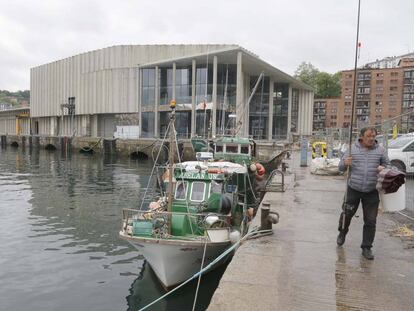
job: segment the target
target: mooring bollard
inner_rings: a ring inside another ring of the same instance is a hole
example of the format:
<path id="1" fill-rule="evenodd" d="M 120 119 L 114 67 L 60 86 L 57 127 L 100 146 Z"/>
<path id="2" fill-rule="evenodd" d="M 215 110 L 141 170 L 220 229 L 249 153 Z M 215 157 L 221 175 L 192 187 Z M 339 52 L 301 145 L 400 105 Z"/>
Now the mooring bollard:
<path id="1" fill-rule="evenodd" d="M 260 230 L 271 230 L 272 228 L 272 224 L 277 224 L 279 221 L 279 214 L 275 212 L 271 212 L 270 209 L 270 202 L 266 201 L 262 203 L 261 210 L 261 223 Z"/>

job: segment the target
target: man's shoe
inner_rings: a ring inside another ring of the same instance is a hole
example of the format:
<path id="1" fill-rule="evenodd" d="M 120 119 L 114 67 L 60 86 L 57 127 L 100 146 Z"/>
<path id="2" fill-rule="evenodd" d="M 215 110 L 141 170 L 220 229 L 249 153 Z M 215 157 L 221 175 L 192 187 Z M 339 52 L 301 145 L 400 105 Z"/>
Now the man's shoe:
<path id="1" fill-rule="evenodd" d="M 342 246 L 345 242 L 345 238 L 346 234 L 342 231 L 340 231 L 337 238 L 337 244 L 338 246 Z"/>
<path id="2" fill-rule="evenodd" d="M 363 257 L 367 259 L 368 260 L 373 260 L 374 258 L 374 256 L 371 250 L 372 249 L 364 248 L 363 247 L 362 252 Z"/>

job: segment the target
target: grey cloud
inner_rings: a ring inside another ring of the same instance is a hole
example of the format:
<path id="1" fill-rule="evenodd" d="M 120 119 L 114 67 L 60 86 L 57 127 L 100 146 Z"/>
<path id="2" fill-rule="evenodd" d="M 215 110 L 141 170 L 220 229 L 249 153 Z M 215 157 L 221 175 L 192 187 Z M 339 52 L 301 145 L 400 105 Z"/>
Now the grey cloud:
<path id="1" fill-rule="evenodd" d="M 15 0 L 11 1 L 0 0 L 0 64 L 2 72 L 0 76 L 0 89 L 29 89 L 30 68 L 76 54 L 118 44 L 227 43 L 238 44 L 257 54 L 263 59 L 291 75 L 301 61 L 309 61 L 321 70 L 331 72 L 352 68 L 354 52 L 357 0 L 228 0 L 192 1 L 188 0 L 168 1 L 164 0 L 140 1 L 126 0 L 117 2 L 104 0 L 83 1 L 79 0 L 63 1 L 52 0 L 34 1 Z M 402 54 L 414 49 L 414 38 L 408 34 L 412 27 L 411 14 L 414 10 L 414 1 L 402 0 L 362 0 L 361 21 L 361 38 L 362 46 L 360 63 L 387 56 Z"/>

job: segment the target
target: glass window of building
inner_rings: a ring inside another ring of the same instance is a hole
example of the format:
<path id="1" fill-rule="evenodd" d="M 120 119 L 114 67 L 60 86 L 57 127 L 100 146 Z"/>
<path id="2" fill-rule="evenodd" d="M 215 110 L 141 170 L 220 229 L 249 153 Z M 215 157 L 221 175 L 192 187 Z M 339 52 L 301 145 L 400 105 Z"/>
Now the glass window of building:
<path id="1" fill-rule="evenodd" d="M 230 116 L 235 113 L 236 101 L 237 70 L 237 66 L 234 64 L 218 64 L 217 77 L 217 103 L 216 122 L 217 134 L 230 134 L 231 129 L 234 128 L 233 120 Z"/>
<path id="2" fill-rule="evenodd" d="M 269 104 L 269 77 L 264 77 L 261 81 L 256 90 L 256 91 L 251 100 L 249 108 L 249 134 L 255 139 L 268 139 L 268 132 Z M 253 75 L 250 79 L 250 95 L 253 90 L 257 82 L 258 77 Z"/>
<path id="3" fill-rule="evenodd" d="M 211 129 L 210 118 L 211 114 L 211 110 L 196 110 L 196 134 L 201 137 L 208 137 Z"/>
<path id="4" fill-rule="evenodd" d="M 292 92 L 292 98 L 291 117 L 291 131 L 292 133 L 296 133 L 298 130 L 297 126 L 298 122 L 299 101 L 299 90 L 297 89 L 293 89 Z"/>
<path id="5" fill-rule="evenodd" d="M 204 102 L 211 102 L 212 100 L 213 75 L 212 65 L 208 65 L 208 71 L 206 65 L 201 65 L 196 67 L 196 104 L 198 104 Z"/>
<path id="6" fill-rule="evenodd" d="M 212 65 L 199 65 L 196 69 L 196 107 L 204 102 L 209 103 L 212 101 L 213 73 L 213 69 Z M 206 137 L 209 135 L 211 128 L 210 120 L 211 114 L 211 110 L 203 109 L 196 109 L 196 134 L 199 136 Z"/>
<path id="7" fill-rule="evenodd" d="M 272 135 L 274 139 L 286 138 L 287 134 L 288 118 L 288 103 L 289 85 L 284 83 L 275 83 L 274 86 L 273 109 L 273 122 Z"/>
<path id="8" fill-rule="evenodd" d="M 154 137 L 154 112 L 142 112 L 141 117 L 141 137 L 149 138 L 150 137 Z"/>
<path id="9" fill-rule="evenodd" d="M 173 89 L 173 69 L 171 68 L 160 68 L 159 71 L 159 89 L 160 105 L 169 105 L 169 104 L 172 99 Z"/>
<path id="10" fill-rule="evenodd" d="M 191 67 L 177 68 L 176 67 L 175 89 L 175 97 L 177 104 L 191 104 L 192 102 L 192 67 L 190 66 Z"/>
<path id="11" fill-rule="evenodd" d="M 141 103 L 143 107 L 146 107 L 151 106 L 155 104 L 155 69 L 153 68 L 144 68 L 146 69 L 142 69 L 142 94 Z"/>
<path id="12" fill-rule="evenodd" d="M 190 138 L 191 134 L 191 111 L 176 111 L 176 120 L 175 125 L 177 133 L 178 138 Z M 160 112 L 159 116 L 160 137 L 164 137 L 165 136 L 170 119 L 170 112 Z"/>

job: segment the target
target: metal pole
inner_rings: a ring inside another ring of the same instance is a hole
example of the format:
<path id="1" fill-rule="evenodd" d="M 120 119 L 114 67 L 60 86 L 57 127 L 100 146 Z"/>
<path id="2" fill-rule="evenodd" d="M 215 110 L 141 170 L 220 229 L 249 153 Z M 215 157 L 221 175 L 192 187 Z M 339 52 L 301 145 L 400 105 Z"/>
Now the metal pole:
<path id="1" fill-rule="evenodd" d="M 357 29 L 356 38 L 355 55 L 354 78 L 353 91 L 353 95 L 351 113 L 351 118 L 349 142 L 349 156 L 351 156 L 352 140 L 353 125 L 355 105 L 356 92 L 357 70 L 357 64 L 359 44 L 359 36 L 360 14 L 360 6 L 361 0 L 358 0 L 358 6 Z M 343 231 L 345 227 L 346 210 L 353 206 L 348 206 L 345 202 L 347 201 L 347 197 L 348 185 L 351 173 L 350 167 L 348 165 L 347 170 L 347 179 L 343 205 L 343 211 L 341 215 L 341 226 Z"/>
<path id="2" fill-rule="evenodd" d="M 175 132 L 175 126 L 173 126 L 175 123 L 175 110 L 176 104 L 175 100 L 172 100 L 170 105 L 171 109 L 170 124 L 169 129 L 170 133 L 169 142 L 170 147 L 169 154 L 169 183 L 168 206 L 169 224 L 168 229 L 170 235 L 171 232 L 171 214 L 172 210 L 173 190 L 173 172 L 174 174 L 173 166 L 174 162 Z"/>
<path id="3" fill-rule="evenodd" d="M 350 127 L 349 148 L 349 156 L 351 156 L 352 135 L 353 129 L 354 116 L 355 104 L 356 93 L 357 75 L 357 62 L 358 58 L 359 40 L 359 35 L 360 15 L 360 6 L 361 0 L 358 0 L 358 7 L 357 28 L 356 38 L 355 53 L 355 59 L 354 74 L 353 95 L 351 110 L 351 122 Z"/>

